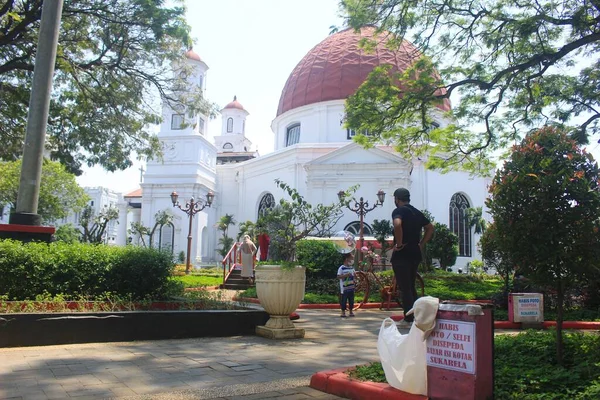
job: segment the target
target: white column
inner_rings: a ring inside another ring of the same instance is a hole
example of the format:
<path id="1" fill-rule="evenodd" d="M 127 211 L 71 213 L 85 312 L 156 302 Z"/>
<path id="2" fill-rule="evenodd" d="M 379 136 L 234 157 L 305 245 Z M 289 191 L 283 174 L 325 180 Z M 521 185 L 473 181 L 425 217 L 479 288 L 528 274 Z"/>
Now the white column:
<path id="1" fill-rule="evenodd" d="M 119 212 L 118 224 L 117 233 L 116 244 L 119 246 L 125 246 L 127 243 L 127 217 L 128 211 L 127 206 L 127 202 L 123 201 L 118 201 L 117 205 Z"/>

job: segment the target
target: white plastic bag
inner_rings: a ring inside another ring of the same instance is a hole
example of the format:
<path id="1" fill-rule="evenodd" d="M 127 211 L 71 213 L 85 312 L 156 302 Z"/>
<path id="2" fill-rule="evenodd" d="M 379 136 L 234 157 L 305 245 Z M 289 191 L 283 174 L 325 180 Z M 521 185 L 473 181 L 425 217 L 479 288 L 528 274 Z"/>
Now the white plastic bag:
<path id="1" fill-rule="evenodd" d="M 398 330 L 394 321 L 390 317 L 383 320 L 380 330 L 378 340 L 378 351 L 387 382 L 393 387 L 408 393 L 426 395 L 427 391 L 426 343 L 422 338 L 421 331 L 413 324 L 408 334 L 402 335 Z"/>

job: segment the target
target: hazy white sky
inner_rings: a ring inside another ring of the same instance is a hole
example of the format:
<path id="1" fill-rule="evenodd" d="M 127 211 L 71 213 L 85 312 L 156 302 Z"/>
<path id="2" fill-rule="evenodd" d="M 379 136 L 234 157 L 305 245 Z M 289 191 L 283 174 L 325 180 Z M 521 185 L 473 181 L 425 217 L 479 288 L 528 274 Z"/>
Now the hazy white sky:
<path id="1" fill-rule="evenodd" d="M 192 36 L 195 40 L 194 50 L 209 66 L 206 85 L 207 98 L 222 107 L 232 101 L 234 94 L 249 113 L 246 123 L 246 135 L 262 155 L 272 151 L 274 137 L 269 125 L 275 117 L 281 91 L 291 71 L 308 51 L 328 36 L 331 25 L 341 25 L 342 21 L 338 16 L 338 0 L 186 0 L 188 22 L 192 28 Z M 88 168 L 77 180 L 81 186 L 104 186 L 122 192 L 129 192 L 138 188 L 140 173 L 139 168 L 142 163 L 135 161 L 135 165 L 126 171 L 115 173 L 106 172 L 100 167 Z M 221 116 L 209 122 L 209 136 L 219 135 L 221 131 Z"/>
<path id="2" fill-rule="evenodd" d="M 338 13 L 338 0 L 186 0 L 188 22 L 192 28 L 192 36 L 196 42 L 194 50 L 209 66 L 207 78 L 207 98 L 222 107 L 232 100 L 234 95 L 249 113 L 246 124 L 246 134 L 261 155 L 273 151 L 273 134 L 269 126 L 275 117 L 281 91 L 291 71 L 309 50 L 328 36 L 331 25 L 342 26 Z M 117 173 L 109 173 L 99 167 L 89 168 L 77 180 L 81 186 L 102 186 L 126 193 L 137 189 L 139 185 L 141 162 L 135 160 L 133 168 Z M 209 122 L 209 136 L 219 135 L 221 130 L 221 117 Z M 597 138 L 590 147 L 596 159 L 600 159 L 600 146 L 596 145 Z"/>

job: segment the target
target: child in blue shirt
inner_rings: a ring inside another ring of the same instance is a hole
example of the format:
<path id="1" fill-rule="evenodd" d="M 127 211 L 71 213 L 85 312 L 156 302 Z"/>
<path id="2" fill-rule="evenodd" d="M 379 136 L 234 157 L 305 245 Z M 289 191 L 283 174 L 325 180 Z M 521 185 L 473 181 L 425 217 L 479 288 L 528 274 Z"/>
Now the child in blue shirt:
<path id="1" fill-rule="evenodd" d="M 337 277 L 340 281 L 341 299 L 340 303 L 341 309 L 341 317 L 346 318 L 346 304 L 348 301 L 349 311 L 349 316 L 354 317 L 353 309 L 354 305 L 355 274 L 354 265 L 354 254 L 351 252 L 344 254 L 343 264 L 338 268 Z"/>

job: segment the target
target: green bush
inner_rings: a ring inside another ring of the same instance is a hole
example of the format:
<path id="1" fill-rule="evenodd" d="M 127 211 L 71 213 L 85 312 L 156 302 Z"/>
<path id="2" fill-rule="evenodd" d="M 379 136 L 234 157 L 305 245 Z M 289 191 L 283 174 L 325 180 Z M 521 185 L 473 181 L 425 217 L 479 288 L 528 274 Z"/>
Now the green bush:
<path id="1" fill-rule="evenodd" d="M 498 399 L 532 400 L 545 399 L 584 400 L 600 398 L 600 365 L 597 361 L 600 357 L 600 336 L 592 334 L 565 333 L 565 366 L 558 365 L 554 348 L 556 337 L 556 331 L 546 332 L 528 331 L 517 335 L 496 335 L 494 341 L 494 359 L 495 379 L 494 396 Z M 375 382 L 387 382 L 380 361 L 358 367 L 349 373 L 352 378 Z"/>
<path id="2" fill-rule="evenodd" d="M 108 292 L 121 296 L 128 296 L 135 300 L 151 297 L 155 299 L 164 298 L 171 289 L 169 278 L 174 267 L 171 255 L 154 249 L 133 247 L 115 247 L 78 243 L 71 244 L 60 242 L 50 243 L 23 243 L 4 239 L 0 244 L 0 294 L 7 295 L 9 299 L 19 300 L 32 299 L 45 292 L 54 296 L 60 294 L 70 297 L 96 297 Z"/>
<path id="3" fill-rule="evenodd" d="M 324 240 L 311 240 L 302 240 L 297 243 L 296 254 L 298 264 L 306 267 L 306 272 L 307 280 L 314 278 L 324 278 L 335 279 L 339 267 L 342 263 L 342 255 L 336 250 L 335 246 L 332 242 Z"/>
<path id="4" fill-rule="evenodd" d="M 339 281 L 336 276 L 328 278 L 311 278 L 306 280 L 306 285 L 305 290 L 307 293 L 311 293 L 319 295 L 336 295 L 340 293 L 340 286 Z"/>

